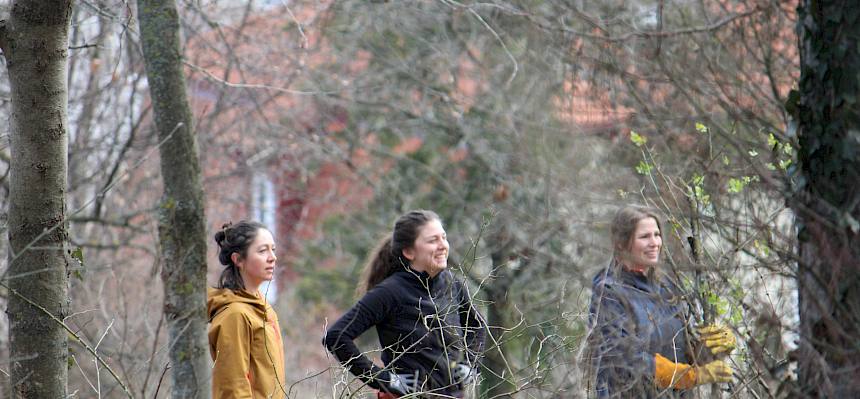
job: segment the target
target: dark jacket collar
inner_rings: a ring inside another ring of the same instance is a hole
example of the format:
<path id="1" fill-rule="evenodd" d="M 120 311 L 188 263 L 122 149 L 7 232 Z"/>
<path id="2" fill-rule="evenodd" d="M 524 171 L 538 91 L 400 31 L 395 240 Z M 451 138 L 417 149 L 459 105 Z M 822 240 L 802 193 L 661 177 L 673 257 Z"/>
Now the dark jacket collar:
<path id="1" fill-rule="evenodd" d="M 443 280 L 443 274 L 446 273 L 446 269 L 442 271 L 435 276 L 431 277 L 429 273 L 425 271 L 416 271 L 410 264 L 397 272 L 408 275 L 407 280 L 415 282 L 419 286 L 433 289 L 438 282 Z"/>
<path id="2" fill-rule="evenodd" d="M 651 278 L 645 275 L 628 270 L 615 260 L 613 259 L 606 268 L 597 273 L 593 280 L 594 287 L 605 283 L 614 284 L 620 284 L 623 286 L 631 287 L 642 291 L 651 292 L 656 292 L 658 284 Z"/>

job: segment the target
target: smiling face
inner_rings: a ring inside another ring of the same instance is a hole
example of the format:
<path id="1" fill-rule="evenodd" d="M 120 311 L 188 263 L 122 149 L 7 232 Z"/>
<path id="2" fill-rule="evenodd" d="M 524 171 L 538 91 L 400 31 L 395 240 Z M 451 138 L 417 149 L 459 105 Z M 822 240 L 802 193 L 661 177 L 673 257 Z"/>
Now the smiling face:
<path id="1" fill-rule="evenodd" d="M 239 269 L 246 289 L 252 293 L 256 293 L 263 282 L 272 280 L 274 275 L 274 270 L 276 266 L 275 245 L 272 234 L 267 229 L 259 229 L 256 236 L 247 250 L 246 256 L 241 256 L 237 253 L 232 254 L 233 261 Z"/>
<path id="2" fill-rule="evenodd" d="M 415 241 L 411 247 L 403 249 L 403 256 L 410 261 L 414 270 L 427 272 L 432 276 L 436 275 L 447 267 L 447 262 L 449 246 L 446 233 L 439 220 L 430 220 L 419 229 L 419 233 Z"/>
<path id="3" fill-rule="evenodd" d="M 657 265 L 662 247 L 662 236 L 657 222 L 654 218 L 648 217 L 637 222 L 636 227 L 631 238 L 628 250 L 623 263 L 632 271 L 643 272 Z"/>

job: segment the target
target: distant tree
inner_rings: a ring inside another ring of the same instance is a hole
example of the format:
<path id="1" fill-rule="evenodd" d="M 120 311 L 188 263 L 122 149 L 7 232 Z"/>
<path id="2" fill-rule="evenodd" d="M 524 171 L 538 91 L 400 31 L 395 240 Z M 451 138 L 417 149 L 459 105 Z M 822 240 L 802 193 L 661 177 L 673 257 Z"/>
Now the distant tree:
<path id="1" fill-rule="evenodd" d="M 791 203 L 798 219 L 798 235 L 800 254 L 798 277 L 801 329 L 798 356 L 800 388 L 804 397 L 860 397 L 860 357 L 857 344 L 860 338 L 860 220 L 860 110 L 857 103 L 860 92 L 860 53 L 857 48 L 860 38 L 860 5 L 848 0 L 811 1 L 803 0 L 798 8 L 798 29 L 801 64 L 799 102 L 789 104 L 798 123 L 798 167 L 794 182 L 796 191 Z"/>
<path id="2" fill-rule="evenodd" d="M 164 186 L 159 219 L 159 234 L 163 263 L 161 275 L 165 286 L 164 312 L 168 325 L 173 398 L 206 398 L 210 396 L 210 373 L 207 334 L 207 316 L 205 310 L 206 288 L 206 237 L 203 195 L 197 145 L 183 70 L 178 11 L 174 0 L 141 0 L 137 2 L 141 32 L 141 40 L 158 136 L 160 140 L 161 168 Z"/>
<path id="3" fill-rule="evenodd" d="M 7 313 L 10 323 L 11 398 L 67 398 L 68 352 L 67 332 L 62 324 L 69 311 L 66 210 L 65 206 L 67 163 L 67 97 L 68 39 L 72 2 L 68 0 L 13 1 L 9 23 L 0 22 L 0 41 L 9 74 L 11 101 L 11 150 L 9 196 L 9 247 L 10 267 L 4 283 L 9 290 Z"/>

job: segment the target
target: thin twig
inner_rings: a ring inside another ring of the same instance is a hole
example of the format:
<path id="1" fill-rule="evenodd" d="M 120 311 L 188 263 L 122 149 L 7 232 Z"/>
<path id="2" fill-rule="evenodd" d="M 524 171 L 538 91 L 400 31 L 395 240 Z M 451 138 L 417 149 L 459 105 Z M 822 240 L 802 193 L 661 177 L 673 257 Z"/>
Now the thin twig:
<path id="1" fill-rule="evenodd" d="M 158 395 L 161 386 L 167 372 L 171 367 L 170 367 L 169 363 L 170 362 L 166 363 L 165 367 L 159 379 L 155 392 L 152 399 L 156 399 Z"/>

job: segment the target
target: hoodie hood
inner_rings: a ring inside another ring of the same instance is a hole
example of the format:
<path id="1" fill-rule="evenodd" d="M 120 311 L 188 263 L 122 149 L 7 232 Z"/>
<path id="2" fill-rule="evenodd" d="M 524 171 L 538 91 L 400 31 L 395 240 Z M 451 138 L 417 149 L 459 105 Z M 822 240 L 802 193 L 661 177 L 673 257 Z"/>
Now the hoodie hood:
<path id="1" fill-rule="evenodd" d="M 245 303 L 249 305 L 254 309 L 254 313 L 266 321 L 267 315 L 266 309 L 268 305 L 263 297 L 258 297 L 251 293 L 245 290 L 240 290 L 236 291 L 226 288 L 220 289 L 208 287 L 207 292 L 207 299 L 208 317 L 210 322 L 217 314 L 229 305 L 233 303 Z"/>

